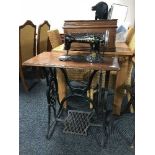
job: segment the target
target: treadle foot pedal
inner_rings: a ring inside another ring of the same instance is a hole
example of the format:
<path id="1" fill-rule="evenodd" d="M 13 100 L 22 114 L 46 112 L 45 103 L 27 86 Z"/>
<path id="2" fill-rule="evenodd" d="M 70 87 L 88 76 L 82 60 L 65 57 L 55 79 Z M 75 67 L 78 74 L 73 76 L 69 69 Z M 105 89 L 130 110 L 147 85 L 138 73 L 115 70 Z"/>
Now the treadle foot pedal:
<path id="1" fill-rule="evenodd" d="M 87 132 L 89 125 L 90 127 L 90 122 L 89 122 L 93 114 L 92 112 L 88 112 L 73 110 L 69 110 L 68 113 L 68 115 L 64 123 L 64 128 L 63 132 L 66 133 L 68 133 L 78 135 L 82 135 L 87 136 Z"/>

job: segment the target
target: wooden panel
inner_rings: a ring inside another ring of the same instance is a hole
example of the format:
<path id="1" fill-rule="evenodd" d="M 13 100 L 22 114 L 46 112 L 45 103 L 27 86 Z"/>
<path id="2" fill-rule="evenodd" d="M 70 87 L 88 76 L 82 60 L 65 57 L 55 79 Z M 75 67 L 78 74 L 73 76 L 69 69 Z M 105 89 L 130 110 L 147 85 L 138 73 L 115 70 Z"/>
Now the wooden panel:
<path id="1" fill-rule="evenodd" d="M 111 27 L 115 27 L 116 29 L 117 25 L 116 27 L 117 23 L 117 19 L 114 19 L 110 20 L 66 20 L 64 23 L 64 30 L 65 28 L 69 29 L 67 28 L 72 28 L 76 29 L 78 27 L 82 29 L 85 28 L 90 28 L 90 27 L 94 28 L 98 27 L 96 28 Z"/>
<path id="2" fill-rule="evenodd" d="M 36 37 L 35 39 L 36 31 L 36 25 L 35 25 L 31 22 L 33 21 L 27 20 L 23 25 L 19 26 L 19 49 L 21 62 L 23 62 L 36 55 Z"/>
<path id="3" fill-rule="evenodd" d="M 37 54 L 41 53 L 41 52 L 50 50 L 49 41 L 48 37 L 47 32 L 50 28 L 50 23 L 49 25 L 48 21 L 45 20 L 42 24 L 40 24 L 38 28 L 37 43 Z"/>

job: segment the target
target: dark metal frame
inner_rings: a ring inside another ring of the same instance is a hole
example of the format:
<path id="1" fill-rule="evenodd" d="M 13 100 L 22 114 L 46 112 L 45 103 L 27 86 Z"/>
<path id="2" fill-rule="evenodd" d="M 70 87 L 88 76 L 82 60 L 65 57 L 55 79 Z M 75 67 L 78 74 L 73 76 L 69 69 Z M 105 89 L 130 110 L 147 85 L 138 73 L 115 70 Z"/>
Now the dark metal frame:
<path id="1" fill-rule="evenodd" d="M 71 85 L 71 82 L 67 75 L 67 73 L 65 69 L 64 68 L 60 68 L 60 69 L 64 75 L 66 82 L 71 92 L 70 94 L 63 98 L 63 99 L 60 103 L 59 99 L 58 88 L 58 84 L 56 76 L 56 68 L 49 68 L 49 73 L 46 72 L 45 67 L 44 69 L 45 73 L 48 84 L 47 82 L 48 87 L 46 95 L 47 95 L 48 107 L 48 124 L 47 139 L 50 139 L 54 131 L 57 122 L 63 122 L 66 120 L 60 119 L 63 109 L 63 105 L 65 102 L 67 100 L 73 97 L 79 97 L 84 99 L 90 103 L 92 103 L 96 113 L 97 116 L 98 114 L 98 105 L 101 104 L 102 83 L 102 70 L 94 70 L 91 74 L 88 81 L 82 88 L 80 87 L 75 87 Z M 85 95 L 87 91 L 88 89 L 89 91 L 94 75 L 99 71 L 100 76 L 99 77 L 99 84 L 100 82 L 98 89 L 99 94 L 98 95 L 98 103 L 94 103 L 94 101 Z M 107 131 L 108 124 L 106 120 L 106 108 L 104 104 L 103 107 L 103 123 L 101 124 L 90 123 L 90 127 L 91 126 L 103 127 L 103 131 L 104 135 L 106 138 L 102 145 L 104 147 L 106 146 L 109 135 Z M 106 71 L 105 83 L 106 88 L 104 89 L 107 90 L 108 88 L 109 79 L 110 71 Z M 51 108 L 53 109 L 54 115 L 54 120 L 52 124 L 51 123 Z M 59 108 L 57 112 L 56 107 L 57 102 L 59 104 Z M 104 102 L 105 104 L 107 99 L 105 95 L 104 100 Z M 82 93 L 77 93 L 76 91 L 78 90 Z"/>

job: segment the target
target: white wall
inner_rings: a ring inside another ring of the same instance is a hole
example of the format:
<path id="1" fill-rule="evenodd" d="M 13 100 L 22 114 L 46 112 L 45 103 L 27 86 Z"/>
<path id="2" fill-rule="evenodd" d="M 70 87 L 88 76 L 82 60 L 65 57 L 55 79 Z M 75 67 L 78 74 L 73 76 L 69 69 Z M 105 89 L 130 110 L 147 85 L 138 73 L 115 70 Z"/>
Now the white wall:
<path id="1" fill-rule="evenodd" d="M 44 20 L 48 20 L 51 25 L 51 28 L 58 28 L 62 33 L 63 31 L 62 27 L 64 23 L 64 20 L 94 20 L 95 16 L 95 12 L 91 10 L 91 7 L 101 1 L 99 0 L 50 0 L 45 0 L 41 1 L 35 0 L 21 0 L 23 1 L 19 1 L 19 18 L 19 25 L 23 24 L 27 19 L 32 20 L 34 24 L 38 25 L 42 23 Z M 129 6 L 127 18 L 126 21 L 133 25 L 134 23 L 134 0 L 104 0 L 109 6 L 110 7 L 112 3 L 124 4 Z"/>

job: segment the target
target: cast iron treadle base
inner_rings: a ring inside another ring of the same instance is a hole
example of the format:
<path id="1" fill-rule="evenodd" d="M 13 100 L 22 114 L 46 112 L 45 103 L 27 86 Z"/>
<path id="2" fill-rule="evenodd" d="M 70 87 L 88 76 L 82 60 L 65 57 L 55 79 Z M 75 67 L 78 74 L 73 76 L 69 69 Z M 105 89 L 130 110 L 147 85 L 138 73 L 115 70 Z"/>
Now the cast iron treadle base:
<path id="1" fill-rule="evenodd" d="M 93 114 L 92 112 L 88 112 L 73 110 L 69 110 L 68 113 L 68 115 L 64 123 L 64 128 L 63 132 L 66 133 L 74 134 L 78 135 L 82 135 L 87 136 L 87 130 L 89 126 L 90 126 L 89 121 Z"/>

